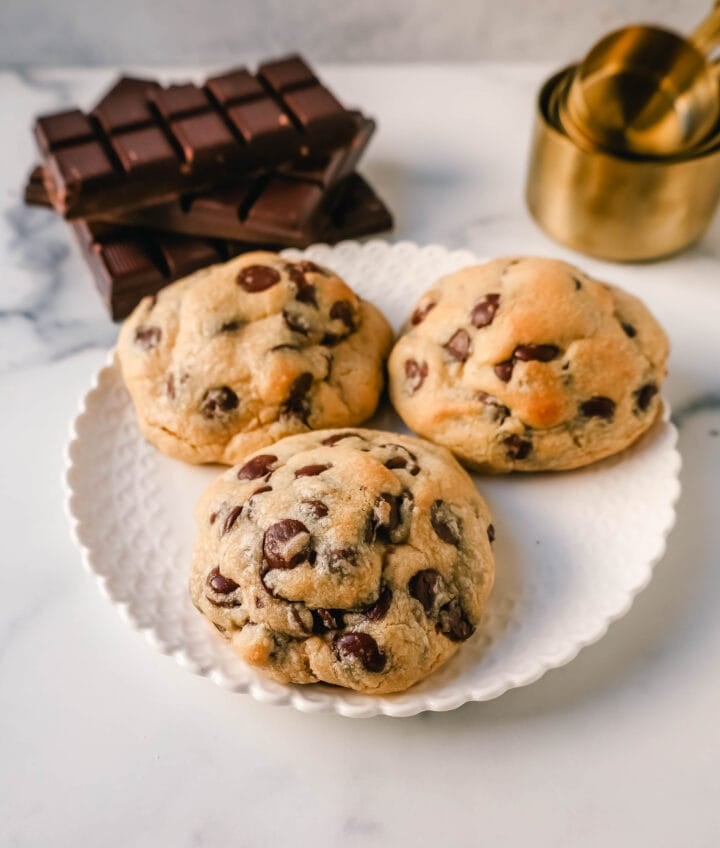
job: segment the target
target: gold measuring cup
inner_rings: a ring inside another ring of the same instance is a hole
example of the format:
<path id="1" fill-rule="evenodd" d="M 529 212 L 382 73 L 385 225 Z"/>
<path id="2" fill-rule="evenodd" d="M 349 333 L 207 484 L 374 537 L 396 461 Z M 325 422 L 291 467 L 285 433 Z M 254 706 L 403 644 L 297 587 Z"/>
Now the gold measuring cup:
<path id="1" fill-rule="evenodd" d="M 670 31 L 651 26 L 630 26 L 610 34 L 595 45 L 575 71 L 566 93 L 558 105 L 560 121 L 567 134 L 586 149 L 600 148 L 622 154 L 659 157 L 678 154 L 696 147 L 712 131 L 720 117 L 720 69 L 710 64 L 706 57 L 720 42 L 720 0 L 688 40 Z"/>
<path id="2" fill-rule="evenodd" d="M 613 261 L 638 261 L 654 259 L 680 251 L 699 238 L 708 226 L 720 200 L 720 130 L 716 130 L 714 146 L 705 152 L 671 160 L 631 159 L 596 150 L 583 149 L 564 133 L 551 112 L 563 87 L 568 83 L 574 69 L 569 68 L 554 75 L 543 85 L 538 98 L 526 191 L 529 210 L 541 227 L 554 239 L 580 252 Z"/>

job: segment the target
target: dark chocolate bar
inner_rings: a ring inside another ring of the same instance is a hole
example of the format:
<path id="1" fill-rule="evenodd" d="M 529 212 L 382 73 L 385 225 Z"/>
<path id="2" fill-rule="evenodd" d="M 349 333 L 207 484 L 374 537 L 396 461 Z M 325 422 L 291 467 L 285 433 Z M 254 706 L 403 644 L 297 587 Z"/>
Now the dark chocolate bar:
<path id="1" fill-rule="evenodd" d="M 242 252 L 263 247 L 275 250 L 279 245 L 259 242 L 253 243 L 170 234 L 94 221 L 75 221 L 73 225 L 74 232 L 94 277 L 96 285 L 114 320 L 125 318 L 143 297 L 153 294 L 169 283 L 205 266 L 226 260 Z M 383 231 L 392 227 L 392 219 L 388 210 L 366 181 L 357 173 L 346 179 L 346 189 L 342 200 L 335 210 L 320 223 L 314 240 L 334 243 Z M 41 204 L 43 187 L 40 169 L 35 168 L 25 194 Z"/>
<path id="2" fill-rule="evenodd" d="M 312 158 L 350 143 L 356 130 L 356 120 L 319 81 L 307 64 L 298 55 L 262 64 L 254 76 L 243 67 L 209 79 L 200 87 L 190 84 L 163 87 L 153 81 L 122 78 L 89 114 L 76 109 L 38 118 L 34 132 L 44 159 L 46 188 L 53 206 L 67 218 L 96 217 L 176 199 L 179 195 L 240 181 L 250 174 L 303 158 Z"/>
<path id="3" fill-rule="evenodd" d="M 264 242 L 302 247 L 313 241 L 317 233 L 317 223 L 341 202 L 347 177 L 353 173 L 375 129 L 375 123 L 357 113 L 355 117 L 356 133 L 351 143 L 321 160 L 297 165 L 232 187 L 194 195 L 186 195 L 173 202 L 122 213 L 103 219 L 118 223 L 193 235 L 216 237 L 253 242 Z"/>

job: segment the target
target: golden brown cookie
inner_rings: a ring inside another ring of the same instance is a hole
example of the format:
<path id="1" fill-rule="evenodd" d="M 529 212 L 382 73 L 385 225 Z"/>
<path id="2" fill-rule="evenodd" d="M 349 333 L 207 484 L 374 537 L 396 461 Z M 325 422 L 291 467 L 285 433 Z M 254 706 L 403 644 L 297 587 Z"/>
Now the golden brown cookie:
<path id="1" fill-rule="evenodd" d="M 392 341 L 392 330 L 378 309 L 360 298 L 332 271 L 308 261 L 290 261 L 270 252 L 254 252 L 197 272 L 163 289 L 156 298 L 145 298 L 126 321 L 120 333 L 118 353 L 124 379 L 133 400 L 141 430 L 151 443 L 171 456 L 193 463 L 216 462 L 231 464 L 244 455 L 289 434 L 322 428 L 358 424 L 373 414 L 383 386 L 383 365 Z"/>
<path id="2" fill-rule="evenodd" d="M 504 472 L 572 469 L 606 457 L 626 448 L 651 426 L 661 410 L 659 390 L 667 369 L 668 339 L 660 326 L 640 300 L 614 286 L 597 281 L 565 262 L 547 258 L 502 258 L 461 270 L 440 280 L 420 298 L 389 359 L 390 391 L 393 404 L 407 425 L 421 435 L 449 448 L 464 462 L 478 470 Z"/>
<path id="3" fill-rule="evenodd" d="M 190 584 L 192 600 L 242 658 L 283 682 L 307 683 L 322 681 L 370 693 L 398 692 L 421 680 L 449 658 L 475 630 L 492 586 L 495 565 L 490 545 L 494 534 L 487 507 L 469 477 L 446 450 L 418 439 L 387 432 L 364 430 L 326 430 L 286 438 L 230 469 L 210 486 L 196 508 L 197 533 Z"/>

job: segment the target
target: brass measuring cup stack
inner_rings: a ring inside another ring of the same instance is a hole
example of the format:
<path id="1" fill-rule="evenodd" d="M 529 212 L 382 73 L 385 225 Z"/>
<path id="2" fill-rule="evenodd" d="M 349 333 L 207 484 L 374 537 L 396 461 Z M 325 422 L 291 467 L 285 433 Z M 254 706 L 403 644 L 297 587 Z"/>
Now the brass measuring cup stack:
<path id="1" fill-rule="evenodd" d="M 700 237 L 708 225 L 720 200 L 720 62 L 714 63 L 708 58 L 720 44 L 720 2 L 688 39 L 654 26 L 630 26 L 602 38 L 579 64 L 558 72 L 542 86 L 538 101 L 527 188 L 528 205 L 537 222 L 555 239 L 588 254 L 620 261 L 648 260 L 679 251 Z"/>

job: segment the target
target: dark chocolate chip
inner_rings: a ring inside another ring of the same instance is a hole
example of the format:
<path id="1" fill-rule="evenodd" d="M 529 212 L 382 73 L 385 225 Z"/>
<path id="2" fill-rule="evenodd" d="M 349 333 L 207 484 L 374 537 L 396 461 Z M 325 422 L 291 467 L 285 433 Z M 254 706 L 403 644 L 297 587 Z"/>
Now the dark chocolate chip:
<path id="1" fill-rule="evenodd" d="M 439 611 L 437 629 L 452 641 L 459 642 L 467 640 L 474 632 L 474 626 L 467 617 L 460 603 L 457 599 L 453 599 L 442 607 Z"/>
<path id="2" fill-rule="evenodd" d="M 574 283 L 574 287 L 576 291 L 580 290 L 582 287 L 582 282 L 576 277 L 572 277 L 573 283 Z"/>
<path id="3" fill-rule="evenodd" d="M 166 390 L 167 394 L 170 399 L 176 399 L 176 391 L 174 375 L 171 372 L 166 379 Z"/>
<path id="4" fill-rule="evenodd" d="M 267 492 L 272 491 L 272 486 L 268 485 L 264 485 L 255 490 L 252 494 L 251 498 L 263 493 Z"/>
<path id="5" fill-rule="evenodd" d="M 243 324 L 240 320 L 236 319 L 230 321 L 224 322 L 219 328 L 219 333 L 230 333 L 235 332 L 240 329 Z"/>
<path id="6" fill-rule="evenodd" d="M 531 344 L 516 346 L 513 356 L 514 359 L 526 362 L 531 361 L 549 362 L 559 356 L 560 350 L 557 346 L 549 344 L 541 344 L 537 345 Z"/>
<path id="7" fill-rule="evenodd" d="M 432 613 L 437 595 L 444 589 L 444 581 L 440 573 L 433 569 L 426 569 L 418 572 L 411 578 L 408 584 L 408 590 L 410 595 L 421 603 L 427 615 Z"/>
<path id="8" fill-rule="evenodd" d="M 648 383 L 635 392 L 636 406 L 639 411 L 643 412 L 648 409 L 653 398 L 658 392 L 658 388 L 656 384 L 652 383 Z"/>
<path id="9" fill-rule="evenodd" d="M 429 372 L 427 362 L 418 363 L 415 359 L 410 359 L 405 362 L 405 375 L 410 387 L 411 391 L 415 392 L 421 388 Z"/>
<path id="10" fill-rule="evenodd" d="M 487 528 L 487 535 L 489 540 L 491 544 L 495 541 L 496 536 L 496 532 L 493 524 L 490 523 Z"/>
<path id="11" fill-rule="evenodd" d="M 319 500 L 306 500 L 301 503 L 303 503 L 312 517 L 316 519 L 319 519 L 327 516 L 329 511 L 326 504 Z"/>
<path id="12" fill-rule="evenodd" d="M 332 574 L 343 573 L 347 573 L 349 567 L 354 568 L 357 564 L 357 556 L 358 552 L 353 548 L 346 548 L 342 549 L 336 549 L 329 552 L 326 559 L 327 568 Z"/>
<path id="13" fill-rule="evenodd" d="M 504 382 L 509 382 L 513 373 L 514 363 L 512 359 L 495 364 L 494 371 L 497 377 Z"/>
<path id="14" fill-rule="evenodd" d="M 206 585 L 218 594 L 229 594 L 240 587 L 236 582 L 220 573 L 219 567 L 214 567 L 209 573 L 206 580 Z"/>
<path id="15" fill-rule="evenodd" d="M 318 305 L 317 300 L 317 291 L 315 286 L 311 284 L 307 284 L 297 290 L 296 299 L 300 302 L 309 304 L 317 308 Z"/>
<path id="16" fill-rule="evenodd" d="M 398 526 L 400 521 L 399 498 L 391 493 L 383 493 L 376 500 L 371 514 L 368 521 L 365 539 L 369 543 L 378 539 L 385 542 L 390 541 L 390 535 Z"/>
<path id="17" fill-rule="evenodd" d="M 218 512 L 213 512 L 209 517 L 209 521 L 210 525 L 213 525 L 217 519 L 218 515 Z"/>
<path id="18" fill-rule="evenodd" d="M 506 448 L 508 458 L 512 459 L 521 460 L 525 459 L 530 453 L 532 446 L 530 441 L 522 438 L 516 434 L 512 434 L 504 438 L 503 443 Z"/>
<path id="19" fill-rule="evenodd" d="M 637 331 L 635 327 L 631 324 L 626 322 L 621 322 L 621 326 L 623 330 L 629 338 L 633 338 L 637 335 Z"/>
<path id="20" fill-rule="evenodd" d="M 387 469 L 391 470 L 398 469 L 402 469 L 406 468 L 408 461 L 405 457 L 401 456 L 395 456 L 387 460 L 384 464 Z"/>
<path id="21" fill-rule="evenodd" d="M 332 320 L 339 320 L 352 332 L 355 328 L 355 324 L 352 305 L 349 301 L 340 300 L 333 303 L 330 309 L 329 315 Z"/>
<path id="22" fill-rule="evenodd" d="M 335 446 L 340 441 L 352 437 L 363 438 L 358 433 L 351 431 L 344 431 L 342 432 L 333 434 L 322 440 L 321 444 L 328 446 Z"/>
<path id="23" fill-rule="evenodd" d="M 311 304 L 317 308 L 316 287 L 307 281 L 305 274 L 307 272 L 320 270 L 310 262 L 301 262 L 297 263 L 290 263 L 285 267 L 291 280 L 295 285 L 297 290 L 296 297 L 298 301 Z"/>
<path id="24" fill-rule="evenodd" d="M 265 290 L 280 282 L 281 276 L 278 271 L 271 267 L 263 265 L 253 265 L 241 270 L 238 275 L 236 281 L 238 285 L 246 291 L 252 293 L 260 292 Z"/>
<path id="25" fill-rule="evenodd" d="M 419 325 L 427 316 L 432 309 L 436 306 L 435 302 L 430 301 L 424 305 L 416 308 L 412 314 L 411 319 L 411 325 Z"/>
<path id="26" fill-rule="evenodd" d="M 306 423 L 310 408 L 309 400 L 306 396 L 313 384 L 313 375 L 309 372 L 303 372 L 292 383 L 288 397 L 283 406 L 283 412 L 288 415 L 298 417 Z"/>
<path id="27" fill-rule="evenodd" d="M 469 355 L 471 340 L 467 332 L 462 329 L 458 329 L 444 346 L 450 356 L 458 362 L 465 362 Z"/>
<path id="28" fill-rule="evenodd" d="M 319 608 L 311 611 L 313 618 L 313 632 L 319 634 L 338 630 L 344 627 L 344 621 L 343 610 Z"/>
<path id="29" fill-rule="evenodd" d="M 339 659 L 358 659 L 367 671 L 378 673 L 382 671 L 386 664 L 386 657 L 380 650 L 374 638 L 367 633 L 356 632 L 337 635 L 334 640 L 334 649 Z"/>
<path id="30" fill-rule="evenodd" d="M 135 344 L 144 349 L 149 350 L 158 346 L 162 337 L 162 331 L 160 327 L 156 326 L 141 326 L 136 328 L 134 338 Z"/>
<path id="31" fill-rule="evenodd" d="M 603 396 L 593 396 L 588 400 L 581 403 L 580 406 L 581 413 L 586 417 L 598 417 L 606 419 L 612 419 L 616 406 L 615 402 L 610 398 Z"/>
<path id="32" fill-rule="evenodd" d="M 223 525 L 222 535 L 224 535 L 230 531 L 242 513 L 243 507 L 240 505 L 234 507 L 228 514 Z"/>
<path id="33" fill-rule="evenodd" d="M 268 480 L 273 471 L 272 467 L 278 460 L 277 456 L 269 454 L 260 454 L 251 459 L 238 470 L 237 477 L 240 480 L 252 480 L 264 477 Z"/>
<path id="34" fill-rule="evenodd" d="M 499 307 L 500 299 L 500 295 L 495 293 L 486 295 L 484 299 L 475 305 L 471 313 L 471 323 L 477 328 L 481 328 L 490 325 L 493 321 Z"/>
<path id="35" fill-rule="evenodd" d="M 263 540 L 263 553 L 265 561 L 270 569 L 292 569 L 304 561 L 308 560 L 310 551 L 310 538 L 307 528 L 302 522 L 292 519 L 284 519 L 270 526 L 265 532 Z"/>
<path id="36" fill-rule="evenodd" d="M 239 404 L 239 400 L 237 395 L 233 390 L 226 386 L 222 386 L 207 390 L 203 396 L 199 409 L 200 413 L 205 417 L 209 419 L 213 419 L 231 412 L 237 408 Z"/>
<path id="37" fill-rule="evenodd" d="M 283 310 L 283 318 L 287 327 L 292 331 L 307 336 L 310 330 L 310 322 L 305 316 L 298 313 L 294 313 L 287 310 Z"/>
<path id="38" fill-rule="evenodd" d="M 510 409 L 501 403 L 498 399 L 491 395 L 482 391 L 477 391 L 477 399 L 491 409 L 494 420 L 495 420 L 501 423 L 510 415 Z"/>
<path id="39" fill-rule="evenodd" d="M 309 464 L 311 465 L 303 466 L 295 471 L 295 477 L 309 477 L 316 476 L 329 469 L 332 465 L 328 464 Z"/>
<path id="40" fill-rule="evenodd" d="M 433 502 L 430 515 L 432 526 L 439 538 L 446 543 L 459 547 L 461 536 L 461 523 L 459 518 L 450 507 L 449 505 L 442 500 L 438 499 Z"/>
<path id="41" fill-rule="evenodd" d="M 363 609 L 362 614 L 369 620 L 377 622 L 384 619 L 390 607 L 392 600 L 392 591 L 389 586 L 383 585 L 377 600 L 372 604 Z"/>

